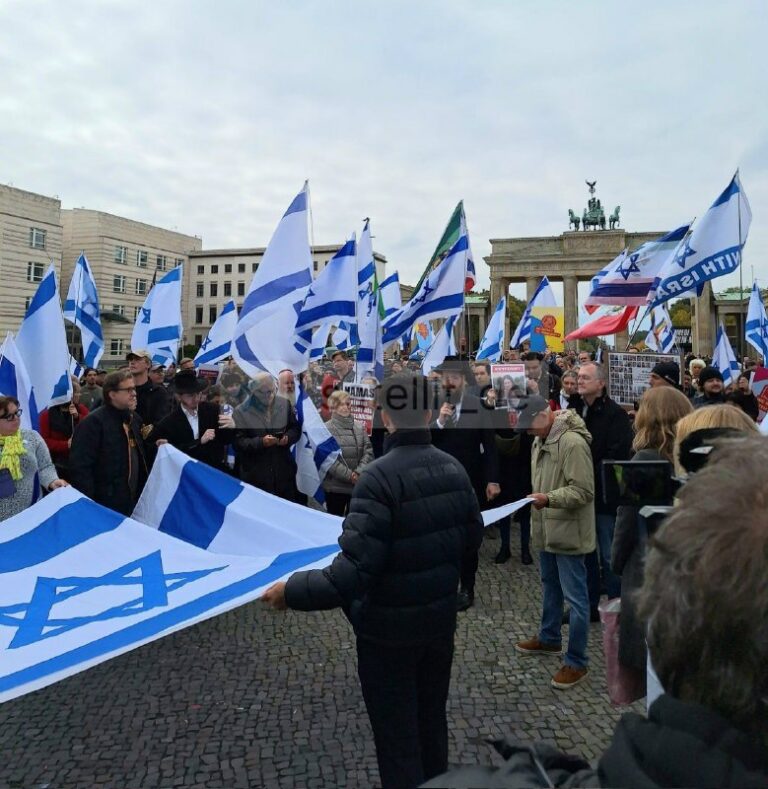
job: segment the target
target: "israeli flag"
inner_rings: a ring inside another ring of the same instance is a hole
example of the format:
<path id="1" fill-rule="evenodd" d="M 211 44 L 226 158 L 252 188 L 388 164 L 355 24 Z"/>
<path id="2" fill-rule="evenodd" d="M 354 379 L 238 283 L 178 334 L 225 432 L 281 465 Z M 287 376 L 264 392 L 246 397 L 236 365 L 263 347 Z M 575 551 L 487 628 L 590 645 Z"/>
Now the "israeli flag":
<path id="1" fill-rule="evenodd" d="M 718 328 L 715 347 L 713 354 L 712 365 L 722 373 L 725 388 L 736 381 L 740 373 L 740 367 L 723 326 L 721 322 Z"/>
<path id="2" fill-rule="evenodd" d="M 399 278 L 398 272 L 396 271 L 388 277 L 380 284 L 379 289 L 380 298 L 383 309 L 383 316 L 386 318 L 396 311 L 400 309 L 402 305 Z"/>
<path id="3" fill-rule="evenodd" d="M 712 205 L 700 222 L 694 226 L 691 234 L 681 242 L 671 259 L 666 264 L 653 283 L 647 300 L 650 305 L 657 305 L 694 288 L 700 293 L 706 281 L 735 271 L 740 264 L 751 221 L 751 210 L 737 172 L 728 186 Z"/>
<path id="4" fill-rule="evenodd" d="M 532 309 L 535 307 L 553 307 L 557 305 L 554 293 L 549 282 L 548 278 L 544 276 L 537 287 L 531 299 L 528 303 L 519 323 L 510 341 L 510 348 L 518 348 L 525 341 L 531 342 L 532 334 Z"/>
<path id="5" fill-rule="evenodd" d="M 296 331 L 317 326 L 326 322 L 338 324 L 342 321 L 354 320 L 356 314 L 357 294 L 357 245 L 354 235 L 342 246 L 316 278 L 307 291 L 307 295 L 296 322 Z"/>
<path id="6" fill-rule="evenodd" d="M 438 332 L 432 345 L 426 353 L 422 363 L 422 371 L 425 376 L 429 374 L 434 368 L 442 364 L 447 355 L 455 354 L 455 346 L 453 342 L 453 330 L 458 316 L 453 316 L 447 320 Z"/>
<path id="7" fill-rule="evenodd" d="M 360 344 L 356 321 L 354 322 L 342 321 L 332 335 L 332 344 L 339 350 L 345 351 L 357 346 Z"/>
<path id="8" fill-rule="evenodd" d="M 764 364 L 768 364 L 768 321 L 764 304 L 757 283 L 754 281 L 750 299 L 745 330 L 747 342 L 754 347 L 763 358 Z"/>
<path id="9" fill-rule="evenodd" d="M 231 355 L 231 345 L 237 323 L 237 312 L 234 300 L 230 300 L 224 306 L 216 321 L 211 327 L 194 360 L 196 367 L 202 364 L 213 364 L 227 358 Z"/>
<path id="10" fill-rule="evenodd" d="M 444 260 L 434 269 L 428 273 L 417 292 L 407 304 L 393 313 L 384 321 L 384 344 L 395 341 L 405 334 L 409 334 L 416 322 L 437 318 L 448 318 L 460 314 L 464 305 L 464 287 L 466 268 L 466 261 L 469 247 L 467 235 L 461 235 L 450 250 Z"/>
<path id="11" fill-rule="evenodd" d="M 674 352 L 675 342 L 675 335 L 671 319 L 665 305 L 654 307 L 651 313 L 651 328 L 646 336 L 645 341 L 646 346 L 651 350 L 655 352 L 670 353 Z"/>
<path id="12" fill-rule="evenodd" d="M 687 223 L 656 239 L 646 242 L 630 253 L 626 248 L 615 259 L 593 277 L 591 281 L 591 291 L 584 303 L 588 306 L 609 305 L 642 306 L 646 304 L 649 292 L 656 278 L 671 259 L 679 245 L 689 231 L 691 223 Z"/>
<path id="13" fill-rule="evenodd" d="M 319 503 L 323 503 L 325 499 L 322 483 L 328 471 L 340 456 L 341 451 L 338 443 L 326 426 L 312 401 L 304 389 L 300 385 L 296 405 L 297 418 L 302 432 L 300 440 L 293 446 L 297 465 L 297 486 L 300 492 L 315 499 Z"/>
<path id="14" fill-rule="evenodd" d="M 70 364 L 69 368 L 70 374 L 79 380 L 82 376 L 85 369 L 83 365 L 70 355 Z"/>
<path id="15" fill-rule="evenodd" d="M 147 643 L 258 598 L 265 588 L 296 570 L 326 565 L 338 551 L 336 522 L 320 524 L 317 512 L 311 524 L 271 510 L 263 532 L 254 513 L 271 509 L 258 498 L 249 501 L 251 509 L 244 511 L 236 493 L 249 499 L 248 493 L 224 485 L 196 472 L 214 470 L 178 455 L 176 473 L 167 467 L 167 452 L 160 451 L 160 473 L 153 471 L 149 482 L 160 499 L 146 513 L 159 519 L 152 528 L 96 504 L 71 487 L 58 489 L 19 515 L 4 521 L 0 545 L 0 703 L 33 691 Z M 242 548 L 237 556 L 227 555 L 223 547 Z"/>
<path id="16" fill-rule="evenodd" d="M 331 324 L 325 323 L 316 329 L 312 335 L 312 342 L 310 352 L 310 362 L 322 358 L 324 355 L 331 327 Z"/>
<path id="17" fill-rule="evenodd" d="M 383 377 L 383 345 L 380 326 L 379 298 L 370 231 L 370 222 L 366 219 L 358 248 L 357 271 L 357 292 L 356 319 L 360 343 L 358 349 L 355 366 L 356 382 L 361 382 L 366 376 L 373 375 L 379 382 Z"/>
<path id="18" fill-rule="evenodd" d="M 100 319 L 100 313 L 98 297 L 95 281 L 88 261 L 84 253 L 81 253 L 75 265 L 63 311 L 64 318 L 79 328 L 82 340 L 84 365 L 96 368 L 104 352 L 104 343 Z"/>
<path id="19" fill-rule="evenodd" d="M 487 327 L 486 331 L 479 345 L 476 358 L 480 360 L 486 359 L 492 361 L 499 361 L 502 353 L 504 333 L 506 321 L 506 297 L 502 296 L 496 307 Z"/>
<path id="20" fill-rule="evenodd" d="M 133 349 L 148 349 L 154 363 L 166 365 L 177 360 L 179 343 L 183 334 L 181 307 L 183 266 L 180 265 L 166 273 L 151 289 L 138 315 L 132 334 L 131 345 Z"/>
<path id="21" fill-rule="evenodd" d="M 7 333 L 6 337 L 0 349 L 0 395 L 15 397 L 19 402 L 19 406 L 22 411 L 21 422 L 22 429 L 39 430 L 39 416 L 31 381 L 24 362 L 11 333 Z"/>
<path id="22" fill-rule="evenodd" d="M 273 235 L 252 280 L 238 319 L 232 348 L 233 356 L 242 370 L 252 377 L 261 371 L 267 371 L 276 377 L 282 369 L 291 369 L 298 372 L 306 368 L 309 343 L 299 342 L 295 329 L 297 319 L 312 281 L 312 259 L 308 235 L 309 192 L 306 182 L 284 214 Z"/>
<path id="23" fill-rule="evenodd" d="M 72 384 L 69 371 L 70 356 L 54 267 L 51 265 L 40 284 L 30 304 L 15 340 L 19 352 L 24 361 L 33 389 L 38 408 L 42 410 L 50 406 L 70 402 L 72 395 Z"/>

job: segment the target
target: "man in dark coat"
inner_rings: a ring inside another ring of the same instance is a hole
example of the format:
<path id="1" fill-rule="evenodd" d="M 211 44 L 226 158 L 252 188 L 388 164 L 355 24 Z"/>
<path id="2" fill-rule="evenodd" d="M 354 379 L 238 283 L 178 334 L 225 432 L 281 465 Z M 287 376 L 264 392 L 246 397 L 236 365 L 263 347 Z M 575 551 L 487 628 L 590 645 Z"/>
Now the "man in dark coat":
<path id="1" fill-rule="evenodd" d="M 438 369 L 442 376 L 442 385 L 438 393 L 440 400 L 438 413 L 431 425 L 433 444 L 459 461 L 469 476 L 481 509 L 500 494 L 498 459 L 493 420 L 493 407 L 469 391 L 472 375 L 468 363 L 449 356 Z M 473 605 L 475 580 L 478 563 L 478 555 L 467 557 L 461 576 L 461 589 L 458 599 L 459 610 L 465 610 Z"/>
<path id="2" fill-rule="evenodd" d="M 251 383 L 251 393 L 248 399 L 237 408 L 233 414 L 235 425 L 238 430 L 235 441 L 236 459 L 241 480 L 287 500 L 301 502 L 295 481 L 297 466 L 290 448 L 300 439 L 301 431 L 293 407 L 287 399 L 276 395 L 275 380 L 267 373 L 260 373 Z"/>
<path id="3" fill-rule="evenodd" d="M 137 399 L 136 411 L 143 421 L 144 438 L 146 438 L 154 425 L 170 413 L 172 402 L 169 394 L 164 386 L 153 383 L 149 378 L 149 371 L 152 364 L 152 358 L 148 350 L 131 350 L 126 357 L 136 387 Z"/>
<path id="4" fill-rule="evenodd" d="M 148 438 L 149 443 L 168 443 L 187 454 L 191 457 L 223 471 L 229 471 L 226 462 L 226 443 L 220 430 L 219 408 L 215 404 L 201 401 L 202 393 L 206 387 L 206 382 L 198 378 L 194 370 L 183 369 L 175 375 L 173 384 L 177 407 L 154 427 Z"/>
<path id="5" fill-rule="evenodd" d="M 127 369 L 107 374 L 103 386 L 104 404 L 92 412 L 80 422 L 73 435 L 69 458 L 70 484 L 98 503 L 125 515 L 131 515 L 149 474 L 150 458 L 142 434 L 142 419 L 135 413 L 137 397 L 133 377 Z"/>
<path id="6" fill-rule="evenodd" d="M 400 376 L 386 380 L 379 395 L 385 424 L 390 432 L 386 454 L 366 467 L 354 489 L 340 540 L 341 552 L 327 569 L 300 572 L 268 589 L 262 599 L 277 608 L 319 610 L 342 607 L 356 632 L 359 677 L 374 735 L 382 787 L 409 789 L 447 769 L 448 744 L 446 711 L 456 622 L 456 592 L 463 554 L 477 551 L 482 538 L 482 521 L 474 492 L 466 472 L 456 460 L 430 445 L 429 387 L 422 376 Z"/>

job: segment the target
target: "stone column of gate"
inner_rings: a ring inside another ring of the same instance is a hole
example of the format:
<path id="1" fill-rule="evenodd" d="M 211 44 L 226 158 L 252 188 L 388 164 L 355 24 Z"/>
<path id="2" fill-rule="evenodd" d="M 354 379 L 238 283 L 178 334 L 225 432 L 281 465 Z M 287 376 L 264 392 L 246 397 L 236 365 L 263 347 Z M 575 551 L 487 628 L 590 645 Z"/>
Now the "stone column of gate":
<path id="1" fill-rule="evenodd" d="M 536 276 L 532 277 L 526 277 L 526 297 L 527 301 L 530 301 L 534 294 L 541 280 L 541 277 Z"/>
<path id="2" fill-rule="evenodd" d="M 565 335 L 578 328 L 578 281 L 576 276 L 563 276 L 564 296 L 564 313 Z"/>
<path id="3" fill-rule="evenodd" d="M 712 354 L 713 346 L 712 290 L 711 282 L 707 281 L 705 285 L 701 296 L 695 300 L 695 314 L 693 324 L 695 344 L 693 349 L 699 356 Z"/>

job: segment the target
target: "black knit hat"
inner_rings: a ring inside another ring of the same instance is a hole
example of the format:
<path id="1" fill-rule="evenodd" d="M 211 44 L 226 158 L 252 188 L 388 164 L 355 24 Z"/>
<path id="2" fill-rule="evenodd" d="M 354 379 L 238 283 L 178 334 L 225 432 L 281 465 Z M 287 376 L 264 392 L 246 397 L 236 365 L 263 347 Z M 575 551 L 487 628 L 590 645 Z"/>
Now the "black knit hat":
<path id="1" fill-rule="evenodd" d="M 724 383 L 723 375 L 718 369 L 712 366 L 705 366 L 699 374 L 698 381 L 699 389 L 703 389 L 705 383 L 710 380 L 717 379 Z"/>
<path id="2" fill-rule="evenodd" d="M 671 361 L 660 361 L 655 365 L 651 371 L 651 374 L 654 374 L 661 378 L 671 385 L 679 388 L 680 378 L 680 369 L 678 363 Z"/>

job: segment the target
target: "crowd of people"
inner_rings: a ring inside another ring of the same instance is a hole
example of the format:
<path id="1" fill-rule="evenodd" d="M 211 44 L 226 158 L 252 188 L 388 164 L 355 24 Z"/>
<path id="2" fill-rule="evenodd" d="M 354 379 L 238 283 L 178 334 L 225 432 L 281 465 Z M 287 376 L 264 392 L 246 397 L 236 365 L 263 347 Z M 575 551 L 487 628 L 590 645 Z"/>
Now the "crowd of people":
<path id="1" fill-rule="evenodd" d="M 356 631 L 360 680 L 375 739 L 382 782 L 386 786 L 415 786 L 447 770 L 447 700 L 457 613 L 475 606 L 480 541 L 498 538 L 497 565 L 511 560 L 512 519 L 518 524 L 520 563 L 537 563 L 543 592 L 539 631 L 513 646 L 525 659 L 554 655 L 562 657 L 550 680 L 553 688 L 566 692 L 589 677 L 588 635 L 601 601 L 621 598 L 619 661 L 652 696 L 656 681 L 679 702 L 698 701 L 738 724 L 726 708 L 692 687 L 696 671 L 669 661 L 669 650 L 684 651 L 663 621 L 656 596 L 672 592 L 649 588 L 648 577 L 663 579 L 671 573 L 661 552 L 645 562 L 655 540 L 637 507 L 610 503 L 603 490 L 603 461 L 666 460 L 680 477 L 700 470 L 703 443 L 757 434 L 758 403 L 749 390 L 750 359 L 737 382 L 726 388 L 721 373 L 701 358 L 687 357 L 683 376 L 676 362 L 660 361 L 649 374 L 648 389 L 631 411 L 608 397 L 606 369 L 587 351 L 552 354 L 506 351 L 503 360 L 525 365 L 525 392 L 516 384 L 496 392 L 488 363 L 450 357 L 423 378 L 416 361 L 390 359 L 383 381 L 363 379 L 378 392 L 369 429 L 353 417 L 348 386 L 357 380 L 354 358 L 339 350 L 298 376 L 290 370 L 247 377 L 229 361 L 214 382 L 197 373 L 192 358 L 168 369 L 154 365 L 148 351 L 133 349 L 123 367 L 110 372 L 90 369 L 73 386 L 72 401 L 42 411 L 39 432 L 19 429 L 20 405 L 13 397 L 0 397 L 0 520 L 30 506 L 44 492 L 69 483 L 102 505 L 129 516 L 139 499 L 158 447 L 167 442 L 194 458 L 288 501 L 309 504 L 297 487 L 293 448 L 302 435 L 296 407 L 299 390 L 313 402 L 341 451 L 323 481 L 326 511 L 345 517 L 338 558 L 326 569 L 299 573 L 267 590 L 263 599 L 274 607 L 312 610 L 342 606 Z M 528 497 L 533 503 L 484 530 L 480 512 Z M 661 533 L 672 551 L 686 551 L 670 531 L 684 517 L 675 515 Z M 753 670 L 762 692 L 764 717 L 768 662 Z M 669 726 L 676 713 L 668 699 Z"/>

